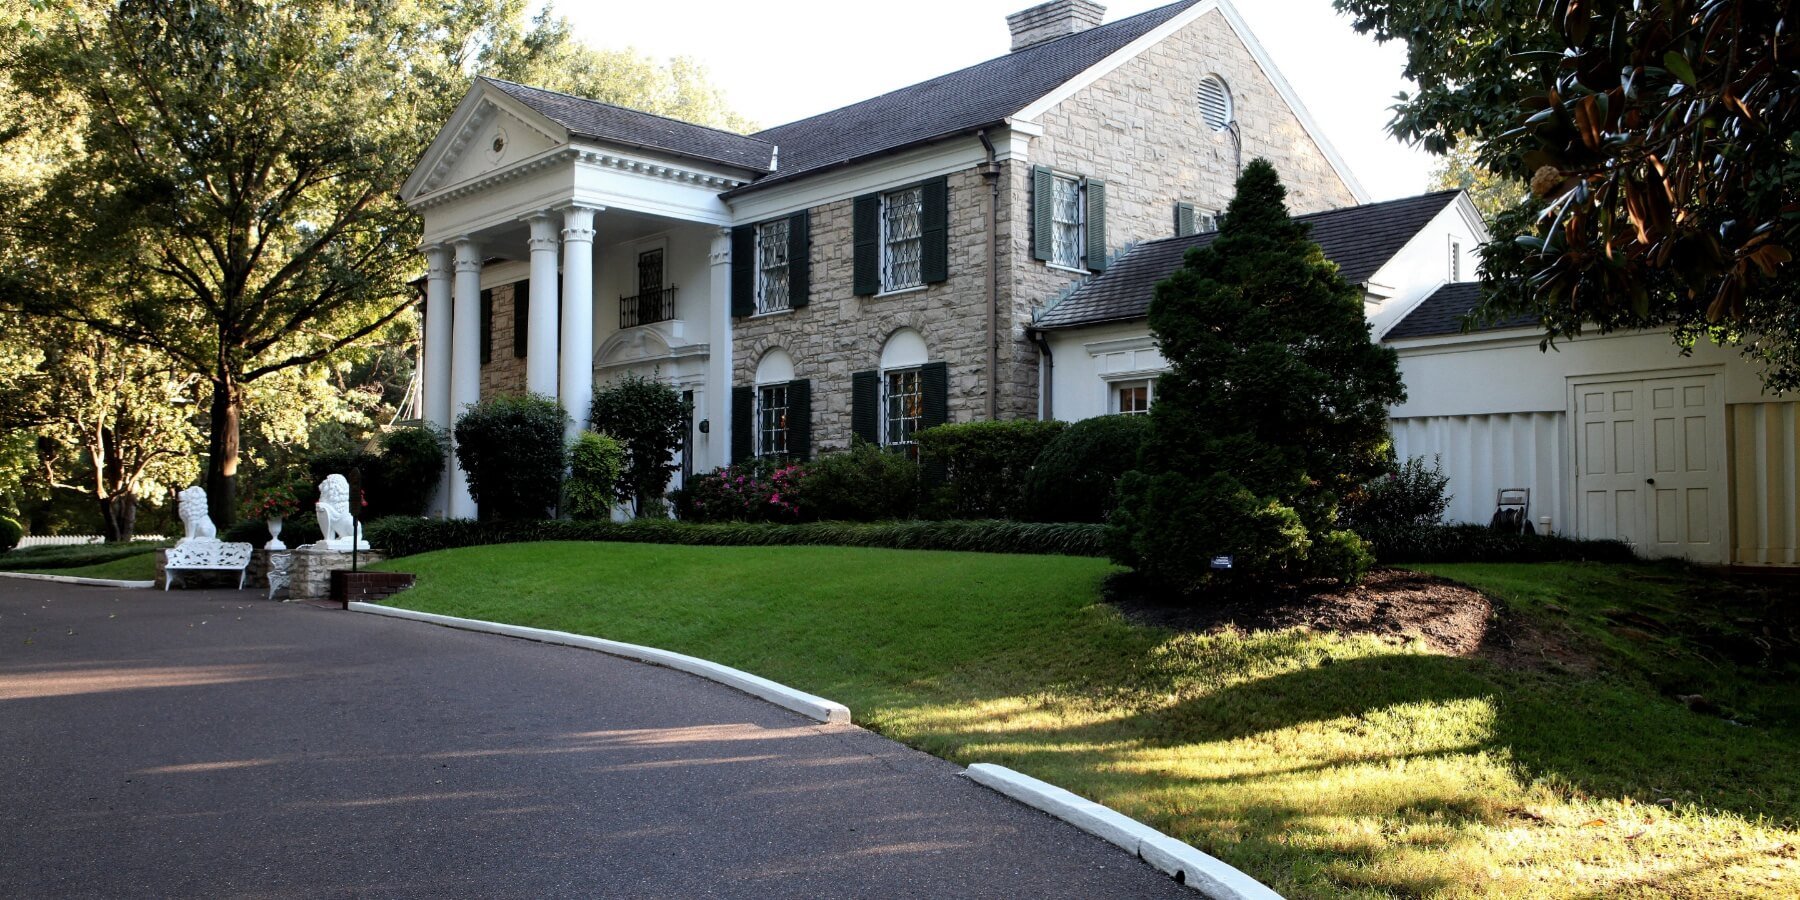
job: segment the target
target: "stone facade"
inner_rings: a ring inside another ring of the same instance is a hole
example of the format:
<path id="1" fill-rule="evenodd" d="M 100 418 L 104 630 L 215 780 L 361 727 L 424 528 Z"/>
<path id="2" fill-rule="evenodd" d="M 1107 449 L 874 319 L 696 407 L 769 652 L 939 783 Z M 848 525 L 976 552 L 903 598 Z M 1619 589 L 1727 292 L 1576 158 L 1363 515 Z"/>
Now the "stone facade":
<path id="1" fill-rule="evenodd" d="M 958 423 L 985 417 L 985 278 L 989 259 L 985 215 L 990 191 L 979 167 L 949 174 L 949 280 L 884 296 L 860 297 L 853 295 L 853 200 L 847 199 L 811 209 L 811 291 L 808 306 L 789 311 L 734 320 L 733 385 L 753 385 L 758 362 L 770 349 L 783 348 L 794 360 L 795 377 L 812 380 L 814 452 L 845 448 L 850 442 L 851 377 L 854 372 L 878 369 L 883 345 L 896 330 L 908 326 L 923 335 L 931 359 L 946 362 L 949 376 L 949 419 Z M 1023 405 L 1002 412 L 1008 418 L 1028 414 Z"/>
<path id="2" fill-rule="evenodd" d="M 526 282 L 520 281 L 492 287 L 492 342 L 489 362 L 480 366 L 480 396 L 484 399 L 503 393 L 518 393 L 526 390 L 526 357 L 514 355 L 514 300 L 515 288 L 523 289 Z"/>
<path id="3" fill-rule="evenodd" d="M 1014 262 L 1000 292 L 1018 334 L 1002 346 L 1018 352 L 1007 359 L 1010 381 L 1029 380 L 1035 394 L 1036 350 L 1021 338 L 1034 310 L 1052 302 L 1084 276 L 1032 259 L 1030 168 L 1037 165 L 1107 182 L 1107 245 L 1113 255 L 1135 242 L 1174 236 L 1174 208 L 1179 200 L 1222 212 L 1234 192 L 1238 159 L 1231 135 L 1202 122 L 1196 96 L 1201 78 L 1213 74 L 1223 79 L 1231 93 L 1242 142 L 1242 162 L 1264 156 L 1274 164 L 1287 187 L 1289 208 L 1297 214 L 1355 205 L 1356 198 L 1220 12 L 1203 15 L 1128 62 L 1054 106 L 1040 119 L 1045 132 L 1031 142 L 1028 165 L 1008 165 L 1003 227 Z"/>

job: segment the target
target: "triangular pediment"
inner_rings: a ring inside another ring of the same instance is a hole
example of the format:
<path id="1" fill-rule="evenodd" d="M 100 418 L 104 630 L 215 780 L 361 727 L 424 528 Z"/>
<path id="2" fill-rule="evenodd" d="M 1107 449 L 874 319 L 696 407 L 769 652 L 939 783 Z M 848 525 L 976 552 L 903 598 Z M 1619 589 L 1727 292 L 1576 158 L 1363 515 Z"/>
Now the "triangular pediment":
<path id="1" fill-rule="evenodd" d="M 406 201 L 479 178 L 569 143 L 566 129 L 483 82 L 478 80 L 436 137 L 402 188 L 401 197 Z"/>

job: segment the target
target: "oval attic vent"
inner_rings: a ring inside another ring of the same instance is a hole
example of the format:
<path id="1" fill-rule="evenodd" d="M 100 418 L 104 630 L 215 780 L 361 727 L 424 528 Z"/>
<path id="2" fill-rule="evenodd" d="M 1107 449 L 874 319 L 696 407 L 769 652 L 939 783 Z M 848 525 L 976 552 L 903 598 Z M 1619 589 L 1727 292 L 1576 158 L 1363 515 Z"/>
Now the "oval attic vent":
<path id="1" fill-rule="evenodd" d="M 1200 81 L 1198 89 L 1198 105 L 1203 120 L 1207 126 L 1215 130 L 1225 129 L 1233 120 L 1232 99 L 1228 88 L 1221 78 L 1209 74 Z"/>

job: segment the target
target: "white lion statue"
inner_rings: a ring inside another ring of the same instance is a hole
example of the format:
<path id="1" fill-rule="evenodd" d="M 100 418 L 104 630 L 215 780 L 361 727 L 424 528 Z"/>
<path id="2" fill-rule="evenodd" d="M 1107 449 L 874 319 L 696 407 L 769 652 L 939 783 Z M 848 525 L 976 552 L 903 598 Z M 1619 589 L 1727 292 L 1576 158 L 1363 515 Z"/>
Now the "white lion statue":
<path id="1" fill-rule="evenodd" d="M 370 545 L 362 538 L 360 522 L 355 521 L 351 513 L 349 483 L 342 474 L 331 474 L 319 485 L 320 499 L 315 508 L 322 536 L 321 541 L 313 545 L 314 549 L 343 552 L 370 549 Z"/>
<path id="2" fill-rule="evenodd" d="M 178 496 L 178 513 L 184 525 L 184 538 L 177 544 L 182 545 L 199 542 L 217 542 L 217 530 L 208 513 L 209 502 L 207 492 L 200 486 L 196 485 L 182 491 Z"/>

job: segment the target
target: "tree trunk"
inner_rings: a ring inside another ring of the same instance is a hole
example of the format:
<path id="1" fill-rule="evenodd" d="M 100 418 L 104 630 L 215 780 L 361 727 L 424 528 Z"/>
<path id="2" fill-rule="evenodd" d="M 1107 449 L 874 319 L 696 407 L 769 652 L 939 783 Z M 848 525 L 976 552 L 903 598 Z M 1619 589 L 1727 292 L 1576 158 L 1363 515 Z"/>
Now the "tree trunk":
<path id="1" fill-rule="evenodd" d="M 105 541 L 109 543 L 130 541 L 134 538 L 136 505 L 137 499 L 134 493 L 127 492 L 118 496 L 100 499 L 98 503 L 103 525 Z"/>
<path id="2" fill-rule="evenodd" d="M 235 520 L 236 498 L 236 478 L 239 459 L 240 422 L 242 407 L 241 389 L 235 381 L 228 377 L 214 379 L 210 412 L 209 451 L 206 480 L 210 517 L 221 533 Z"/>

